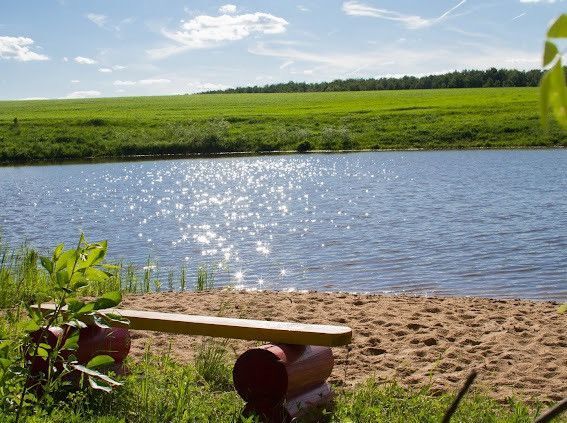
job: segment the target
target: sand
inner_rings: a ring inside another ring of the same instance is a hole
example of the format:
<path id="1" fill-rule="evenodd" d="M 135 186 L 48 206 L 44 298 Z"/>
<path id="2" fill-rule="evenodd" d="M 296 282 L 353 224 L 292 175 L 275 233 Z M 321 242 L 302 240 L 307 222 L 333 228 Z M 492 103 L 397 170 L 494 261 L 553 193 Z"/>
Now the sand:
<path id="1" fill-rule="evenodd" d="M 125 297 L 123 307 L 137 309 L 231 317 L 347 325 L 353 329 L 353 341 L 350 347 L 334 347 L 335 367 L 330 380 L 336 384 L 352 385 L 372 377 L 382 381 L 396 381 L 406 386 L 430 386 L 437 392 L 451 390 L 461 385 L 471 369 L 476 368 L 479 372 L 475 389 L 502 401 L 511 396 L 528 401 L 556 401 L 567 397 L 567 314 L 559 315 L 555 303 L 518 300 L 499 300 L 475 298 L 432 298 L 405 296 L 362 295 L 331 293 L 246 292 L 229 290 L 217 290 L 203 293 L 160 293 Z M 178 335 L 134 331 L 132 349 L 133 358 L 140 358 L 148 341 L 156 354 L 171 348 L 174 356 L 185 363 L 191 359 L 202 338 Z M 259 343 L 232 340 L 227 344 L 236 355 Z"/>

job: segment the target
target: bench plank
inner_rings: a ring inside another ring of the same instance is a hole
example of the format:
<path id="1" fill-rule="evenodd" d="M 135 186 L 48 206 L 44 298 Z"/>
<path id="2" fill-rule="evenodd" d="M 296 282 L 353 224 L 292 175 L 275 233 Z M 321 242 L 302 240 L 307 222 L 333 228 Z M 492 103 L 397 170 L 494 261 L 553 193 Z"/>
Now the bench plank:
<path id="1" fill-rule="evenodd" d="M 169 313 L 123 309 L 111 309 L 98 312 L 102 314 L 109 313 L 118 314 L 130 320 L 129 328 L 135 330 L 147 330 L 177 334 L 194 335 L 250 340 L 266 341 L 276 343 L 303 345 L 340 346 L 350 344 L 352 337 L 352 328 L 342 326 L 322 325 L 272 321 L 255 320 Z M 51 311 L 55 309 L 55 304 L 43 304 L 39 306 L 42 311 Z"/>

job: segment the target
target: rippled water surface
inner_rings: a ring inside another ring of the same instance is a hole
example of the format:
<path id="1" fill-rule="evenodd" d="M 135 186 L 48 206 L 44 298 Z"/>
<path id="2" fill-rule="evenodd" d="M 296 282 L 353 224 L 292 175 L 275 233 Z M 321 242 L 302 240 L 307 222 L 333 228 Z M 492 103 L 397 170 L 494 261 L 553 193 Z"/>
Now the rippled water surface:
<path id="1" fill-rule="evenodd" d="M 563 300 L 567 298 L 567 150 L 524 151 L 397 152 L 169 160 L 140 162 L 0 168 L 0 228 L 12 245 L 25 241 L 44 250 L 63 240 L 70 245 L 83 230 L 90 240 L 109 239 L 111 257 L 143 265 L 150 254 L 162 273 L 186 265 L 191 275 L 200 263 L 216 267 L 217 284 L 231 284 L 247 288 L 339 290 L 343 291 L 497 296 Z"/>

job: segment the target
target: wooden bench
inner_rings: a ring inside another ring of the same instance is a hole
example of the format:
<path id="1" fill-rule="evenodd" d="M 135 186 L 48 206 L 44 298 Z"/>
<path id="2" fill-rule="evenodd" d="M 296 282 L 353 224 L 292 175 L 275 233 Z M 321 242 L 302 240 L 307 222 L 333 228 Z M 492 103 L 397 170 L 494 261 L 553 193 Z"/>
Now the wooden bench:
<path id="1" fill-rule="evenodd" d="M 145 330 L 176 334 L 196 335 L 236 339 L 264 341 L 287 344 L 300 345 L 340 346 L 350 344 L 352 337 L 352 331 L 350 327 L 341 326 L 306 324 L 286 322 L 242 319 L 193 315 L 124 309 L 106 309 L 98 314 L 118 314 L 126 318 L 130 321 L 128 328 L 134 330 Z M 42 311 L 55 311 L 55 304 L 43 304 L 39 306 Z"/>
<path id="2" fill-rule="evenodd" d="M 243 413 L 256 413 L 266 422 L 288 422 L 307 411 L 319 408 L 329 403 L 333 397 L 330 387 L 326 382 L 331 373 L 334 362 L 331 347 L 348 345 L 352 339 L 352 331 L 349 327 L 260 320 L 255 320 L 122 309 L 111 309 L 98 312 L 101 314 L 118 314 L 128 319 L 131 324 L 124 326 L 116 323 L 118 333 L 92 326 L 81 331 L 79 343 L 79 360 L 86 361 L 95 354 L 112 354 L 114 349 L 127 351 L 117 359 L 124 359 L 129 351 L 130 339 L 127 329 L 155 331 L 175 334 L 196 335 L 247 340 L 266 341 L 272 343 L 245 351 L 236 361 L 233 371 L 234 388 L 247 403 Z M 43 304 L 37 307 L 43 312 L 55 311 L 55 304 Z"/>

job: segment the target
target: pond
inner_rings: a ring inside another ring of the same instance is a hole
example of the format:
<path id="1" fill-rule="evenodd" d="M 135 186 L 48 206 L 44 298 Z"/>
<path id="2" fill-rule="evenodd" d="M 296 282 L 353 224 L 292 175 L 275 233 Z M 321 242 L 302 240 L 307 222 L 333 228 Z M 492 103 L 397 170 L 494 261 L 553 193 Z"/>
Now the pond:
<path id="1" fill-rule="evenodd" d="M 567 298 L 567 150 L 507 150 L 497 151 L 378 152 L 163 160 L 117 163 L 0 167 L 0 226 L 4 239 L 13 245 L 25 242 L 44 251 L 63 241 L 71 247 L 82 230 L 89 240 L 108 239 L 110 260 L 146 265 L 149 256 L 163 278 L 172 269 L 177 276 L 184 265 L 192 278 L 201 264 L 215 270 L 216 284 L 252 289 L 314 290 L 429 295 L 467 295 L 562 300 Z"/>

